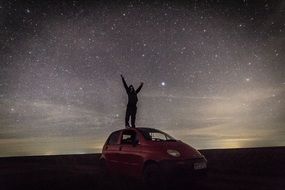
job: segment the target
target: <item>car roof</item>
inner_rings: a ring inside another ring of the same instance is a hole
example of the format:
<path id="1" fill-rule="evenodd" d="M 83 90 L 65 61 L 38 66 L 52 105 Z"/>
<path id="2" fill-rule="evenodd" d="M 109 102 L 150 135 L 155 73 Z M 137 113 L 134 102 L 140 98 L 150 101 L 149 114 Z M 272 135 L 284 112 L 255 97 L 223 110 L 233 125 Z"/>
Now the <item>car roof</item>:
<path id="1" fill-rule="evenodd" d="M 145 131 L 150 132 L 160 132 L 165 133 L 157 129 L 153 128 L 142 127 L 138 127 L 134 128 L 130 127 L 131 128 L 126 128 L 114 131 L 109 135 L 113 135 L 111 134 L 118 132 L 122 133 L 121 132 L 129 130 L 136 131 L 140 133 L 143 132 L 147 132 Z"/>
<path id="2" fill-rule="evenodd" d="M 113 132 L 112 133 L 120 131 L 129 130 L 134 130 L 138 131 L 143 130 L 158 131 L 160 131 L 160 130 L 153 128 L 142 127 L 138 127 L 134 128 L 130 127 L 131 128 L 126 128 L 118 130 L 117 130 Z"/>
<path id="3" fill-rule="evenodd" d="M 117 130 L 110 133 L 111 134 L 115 133 L 116 132 L 121 132 L 127 130 L 131 130 L 140 131 L 140 129 L 143 130 L 157 131 L 161 131 L 160 130 L 152 128 L 142 127 L 138 127 L 134 128 L 130 127 L 131 128 L 126 128 Z"/>

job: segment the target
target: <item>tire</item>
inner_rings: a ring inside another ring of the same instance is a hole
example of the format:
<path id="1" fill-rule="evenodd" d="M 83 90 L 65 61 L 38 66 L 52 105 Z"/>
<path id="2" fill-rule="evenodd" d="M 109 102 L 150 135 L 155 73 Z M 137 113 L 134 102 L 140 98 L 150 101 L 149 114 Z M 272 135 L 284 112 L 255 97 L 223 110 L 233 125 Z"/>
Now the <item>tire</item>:
<path id="1" fill-rule="evenodd" d="M 164 182 L 162 173 L 158 165 L 159 164 L 151 163 L 147 165 L 146 165 L 144 170 L 143 177 L 144 187 L 145 185 L 146 189 L 163 189 L 164 186 Z"/>

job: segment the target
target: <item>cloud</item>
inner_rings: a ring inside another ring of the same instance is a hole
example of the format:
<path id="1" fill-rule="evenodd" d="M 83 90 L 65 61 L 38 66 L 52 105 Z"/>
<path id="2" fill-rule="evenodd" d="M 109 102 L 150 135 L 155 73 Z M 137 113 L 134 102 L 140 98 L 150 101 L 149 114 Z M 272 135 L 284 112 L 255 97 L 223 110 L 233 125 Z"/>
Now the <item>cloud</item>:
<path id="1" fill-rule="evenodd" d="M 254 88 L 246 90 L 237 90 L 235 93 L 227 94 L 218 98 L 214 97 L 200 97 L 184 96 L 184 98 L 180 96 L 164 95 L 158 95 L 146 96 L 156 98 L 156 103 L 167 102 L 163 104 L 163 110 L 170 112 L 167 118 L 174 118 L 158 126 L 176 137 L 192 144 L 199 148 L 216 147 L 216 148 L 231 147 L 266 146 L 274 146 L 279 143 L 280 145 L 284 134 L 284 129 L 280 126 L 284 125 L 284 119 L 280 120 L 285 113 L 282 110 L 282 104 L 279 99 L 284 97 L 284 88 L 280 87 L 267 87 L 265 88 Z M 171 103 L 166 99 L 174 98 Z M 268 108 L 273 111 L 268 112 Z"/>
<path id="2" fill-rule="evenodd" d="M 3 127 L 1 137 L 12 136 L 24 137 L 43 136 L 43 137 L 50 136 L 77 136 L 90 135 L 92 131 L 101 130 L 115 122 L 116 118 L 111 115 L 106 115 L 96 110 L 91 110 L 83 107 L 72 105 L 57 104 L 52 102 L 35 100 L 36 101 L 23 101 L 20 100 L 16 101 L 1 101 L 5 106 L 1 108 L 1 117 L 6 119 L 1 120 Z"/>

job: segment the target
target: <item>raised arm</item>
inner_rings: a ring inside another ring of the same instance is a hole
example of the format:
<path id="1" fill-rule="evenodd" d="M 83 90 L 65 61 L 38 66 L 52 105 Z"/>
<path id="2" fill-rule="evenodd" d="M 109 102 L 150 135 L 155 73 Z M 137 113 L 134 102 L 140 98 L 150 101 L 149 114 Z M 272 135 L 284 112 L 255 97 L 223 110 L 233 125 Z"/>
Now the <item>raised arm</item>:
<path id="1" fill-rule="evenodd" d="M 144 83 L 142 81 L 140 85 L 137 89 L 136 92 L 137 93 L 139 93 L 141 89 L 142 88 Z"/>
<path id="2" fill-rule="evenodd" d="M 123 76 L 124 75 L 121 75 L 122 81 L 127 92 L 128 92 L 128 86 Z"/>

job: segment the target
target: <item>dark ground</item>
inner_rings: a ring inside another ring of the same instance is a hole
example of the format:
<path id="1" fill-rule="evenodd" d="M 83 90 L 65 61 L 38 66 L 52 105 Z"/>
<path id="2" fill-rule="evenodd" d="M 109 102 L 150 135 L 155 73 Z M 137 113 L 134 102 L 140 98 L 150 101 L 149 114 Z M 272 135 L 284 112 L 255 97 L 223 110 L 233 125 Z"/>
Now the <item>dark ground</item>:
<path id="1" fill-rule="evenodd" d="M 87 154 L 85 155 L 40 156 L 22 157 L 0 158 L 0 190 L 21 189 L 39 189 L 43 190 L 48 189 L 78 189 L 82 190 L 87 189 L 140 189 L 142 185 L 138 182 L 130 181 L 130 179 L 104 178 L 100 169 L 98 161 L 100 154 Z M 201 150 L 208 160 L 208 175 L 204 180 L 178 179 L 173 179 L 172 186 L 173 189 L 206 189 L 210 190 L 217 189 L 243 190 L 247 189 L 254 190 L 285 190 L 285 147 L 275 147 L 273 148 L 263 148 L 231 149 Z"/>

